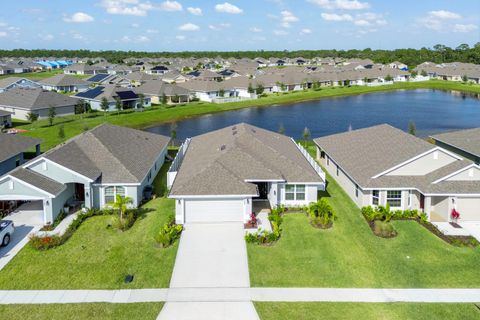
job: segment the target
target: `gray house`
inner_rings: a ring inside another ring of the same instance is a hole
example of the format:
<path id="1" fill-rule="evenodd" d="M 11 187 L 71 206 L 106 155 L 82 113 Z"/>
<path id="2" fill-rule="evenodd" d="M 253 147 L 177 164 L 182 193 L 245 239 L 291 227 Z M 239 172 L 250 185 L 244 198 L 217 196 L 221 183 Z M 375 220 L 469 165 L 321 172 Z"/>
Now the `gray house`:
<path id="1" fill-rule="evenodd" d="M 354 202 L 360 207 L 370 205 L 375 206 L 388 204 L 394 210 L 416 209 L 425 212 L 431 222 L 452 222 L 451 213 L 454 208 L 460 213 L 459 223 L 480 221 L 480 167 L 462 156 L 430 143 L 386 124 L 314 139 L 317 149 L 317 157 L 324 167 L 337 181 Z"/>
<path id="2" fill-rule="evenodd" d="M 470 129 L 457 131 L 444 133 L 431 136 L 431 137 L 435 142 L 435 144 L 441 147 L 456 153 L 475 162 L 475 163 L 480 164 L 480 128 L 474 128 Z"/>
<path id="3" fill-rule="evenodd" d="M 132 206 L 136 207 L 140 205 L 143 199 L 144 190 L 147 185 L 151 185 L 164 162 L 170 138 L 163 136 L 123 127 L 105 124 L 83 133 L 28 162 L 0 178 L 0 201 L 16 200 L 31 201 L 41 201 L 43 205 L 43 219 L 45 223 L 52 222 L 64 206 L 83 206 L 87 208 L 101 208 L 115 200 L 116 195 L 131 197 L 133 201 Z"/>
<path id="4" fill-rule="evenodd" d="M 0 176 L 21 165 L 25 162 L 24 158 L 24 154 L 27 150 L 35 148 L 35 154 L 38 156 L 40 152 L 40 140 L 28 137 L 15 135 L 4 133 L 0 133 Z"/>
<path id="5" fill-rule="evenodd" d="M 23 88 L 41 88 L 41 86 L 37 83 L 31 80 L 25 78 L 15 77 L 9 77 L 1 79 L 0 80 L 0 93 L 11 89 L 20 87 Z"/>
<path id="6" fill-rule="evenodd" d="M 38 83 L 46 90 L 52 91 L 75 92 L 79 92 L 84 91 L 88 89 L 90 85 L 90 83 L 84 80 L 78 78 L 74 76 L 66 74 L 60 74 L 44 79 Z"/>
<path id="7" fill-rule="evenodd" d="M 94 110 L 98 110 L 102 111 L 101 104 L 103 98 L 106 98 L 109 106 L 108 111 L 116 111 L 116 100 L 119 99 L 122 105 L 122 109 L 133 109 L 151 106 L 151 101 L 150 97 L 144 97 L 143 106 L 140 106 L 140 96 L 132 89 L 110 84 L 108 85 L 101 85 L 83 92 L 81 92 L 71 97 L 82 99 L 90 104 L 91 108 Z"/>
<path id="8" fill-rule="evenodd" d="M 149 81 L 146 81 L 141 85 L 133 90 L 138 93 L 141 93 L 150 98 L 152 103 L 158 104 L 162 103 L 163 96 L 165 96 L 167 103 L 181 103 L 190 101 L 190 91 L 184 88 L 177 85 L 164 82 L 160 80 L 153 80 Z"/>
<path id="9" fill-rule="evenodd" d="M 12 114 L 13 113 L 2 110 L 0 110 L 0 127 L 2 127 L 2 126 L 7 128 L 12 126 L 12 120 L 11 116 Z"/>
<path id="10" fill-rule="evenodd" d="M 75 109 L 76 99 L 54 92 L 47 91 L 40 88 L 16 88 L 0 93 L 0 110 L 11 112 L 13 118 L 28 120 L 28 113 L 32 112 L 38 115 L 40 119 L 48 117 L 48 111 L 50 107 L 55 107 L 57 116 L 69 115 L 74 114 Z"/>

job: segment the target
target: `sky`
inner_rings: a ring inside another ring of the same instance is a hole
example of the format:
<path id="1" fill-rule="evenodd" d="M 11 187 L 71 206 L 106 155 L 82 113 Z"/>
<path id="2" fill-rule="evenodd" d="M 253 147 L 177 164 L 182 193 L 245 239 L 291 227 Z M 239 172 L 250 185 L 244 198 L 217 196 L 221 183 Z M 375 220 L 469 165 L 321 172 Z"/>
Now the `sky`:
<path id="1" fill-rule="evenodd" d="M 233 0 L 174 1 L 152 0 L 88 0 L 74 1 L 52 0 L 1 0 L 0 21 L 0 49 L 51 49 L 127 50 L 140 51 L 206 51 L 332 49 L 383 49 L 431 47 L 439 43 L 454 47 L 462 43 L 473 44 L 480 42 L 480 0 L 252 0 L 247 1 Z"/>

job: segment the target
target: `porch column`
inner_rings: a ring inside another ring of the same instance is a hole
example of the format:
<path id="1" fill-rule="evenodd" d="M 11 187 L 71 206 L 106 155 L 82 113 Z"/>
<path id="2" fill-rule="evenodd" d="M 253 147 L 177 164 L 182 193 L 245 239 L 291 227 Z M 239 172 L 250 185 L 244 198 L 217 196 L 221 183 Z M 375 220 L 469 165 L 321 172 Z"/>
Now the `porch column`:
<path id="1" fill-rule="evenodd" d="M 84 204 L 85 208 L 89 209 L 92 208 L 93 204 L 93 199 L 92 188 L 90 183 L 86 184 L 84 184 L 85 199 Z"/>

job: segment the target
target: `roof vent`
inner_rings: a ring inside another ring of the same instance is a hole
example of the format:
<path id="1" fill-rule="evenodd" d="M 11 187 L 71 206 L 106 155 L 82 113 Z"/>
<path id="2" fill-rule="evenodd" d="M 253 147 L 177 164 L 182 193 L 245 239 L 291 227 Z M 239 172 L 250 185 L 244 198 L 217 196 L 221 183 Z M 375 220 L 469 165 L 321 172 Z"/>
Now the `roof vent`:
<path id="1" fill-rule="evenodd" d="M 232 130 L 236 130 L 236 126 L 234 126 L 233 125 Z"/>
<path id="2" fill-rule="evenodd" d="M 233 131 L 232 135 L 236 135 L 237 133 L 237 131 Z"/>
<path id="3" fill-rule="evenodd" d="M 226 149 L 226 145 L 222 145 L 220 148 L 221 152 L 222 151 Z"/>

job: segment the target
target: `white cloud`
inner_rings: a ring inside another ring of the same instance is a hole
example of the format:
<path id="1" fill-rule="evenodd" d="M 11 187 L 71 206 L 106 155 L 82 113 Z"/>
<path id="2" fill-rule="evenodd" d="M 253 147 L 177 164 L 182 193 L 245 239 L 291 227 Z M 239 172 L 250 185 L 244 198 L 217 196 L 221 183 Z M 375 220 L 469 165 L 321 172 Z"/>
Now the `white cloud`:
<path id="1" fill-rule="evenodd" d="M 147 28 L 146 33 L 153 34 L 159 33 L 159 31 L 155 29 L 148 29 Z"/>
<path id="2" fill-rule="evenodd" d="M 140 36 L 137 38 L 136 39 L 137 42 L 148 42 L 151 40 L 147 37 L 142 35 L 143 36 Z"/>
<path id="3" fill-rule="evenodd" d="M 72 37 L 73 39 L 83 41 L 87 39 L 82 35 L 78 33 L 75 33 L 75 31 L 72 35 Z"/>
<path id="4" fill-rule="evenodd" d="M 149 2 L 143 2 L 139 0 L 102 0 L 101 6 L 105 8 L 107 13 L 117 15 L 125 15 L 142 16 L 146 16 L 148 12 L 154 9 L 154 6 Z"/>
<path id="5" fill-rule="evenodd" d="M 224 3 L 215 5 L 215 10 L 218 12 L 234 14 L 239 14 L 243 12 L 243 10 L 236 6 L 227 2 Z"/>
<path id="6" fill-rule="evenodd" d="M 141 26 L 137 23 L 133 23 L 132 22 L 131 27 L 135 28 L 139 28 Z"/>
<path id="7" fill-rule="evenodd" d="M 199 26 L 192 23 L 187 23 L 178 27 L 178 30 L 182 31 L 186 31 L 190 32 L 194 31 L 198 31 L 200 28 Z"/>
<path id="8" fill-rule="evenodd" d="M 322 20 L 323 19 L 327 21 L 353 21 L 353 17 L 349 14 L 344 14 L 326 13 L 321 13 Z"/>
<path id="9" fill-rule="evenodd" d="M 190 13 L 194 15 L 201 16 L 202 14 L 202 10 L 201 8 L 189 7 L 188 6 L 187 11 Z"/>
<path id="10" fill-rule="evenodd" d="M 299 20 L 292 12 L 285 10 L 280 13 L 281 15 L 281 25 L 286 28 L 288 28 L 292 25 L 290 24 L 296 22 Z"/>
<path id="11" fill-rule="evenodd" d="M 356 26 L 362 26 L 360 27 L 369 26 L 372 24 L 369 21 L 362 19 L 358 20 L 355 20 L 354 23 Z"/>
<path id="12" fill-rule="evenodd" d="M 224 30 L 222 29 L 229 28 L 231 25 L 228 23 L 221 23 L 217 25 L 209 25 L 209 29 L 217 31 Z"/>
<path id="13" fill-rule="evenodd" d="M 455 24 L 453 30 L 454 32 L 461 33 L 466 33 L 474 31 L 478 29 L 478 26 L 474 24 Z"/>
<path id="14" fill-rule="evenodd" d="M 7 36 L 7 32 L 3 31 L 0 31 L 0 37 L 6 37 Z"/>
<path id="15" fill-rule="evenodd" d="M 39 35 L 41 39 L 43 39 L 45 41 L 52 41 L 54 38 L 55 37 L 51 34 L 47 34 L 45 35 Z"/>
<path id="16" fill-rule="evenodd" d="M 461 15 L 456 13 L 444 10 L 439 10 L 437 11 L 430 11 L 429 14 L 432 18 L 433 17 L 441 19 L 460 19 L 461 17 Z"/>
<path id="17" fill-rule="evenodd" d="M 176 39 L 182 41 L 186 39 L 186 37 L 182 35 L 178 35 L 177 34 Z"/>
<path id="18" fill-rule="evenodd" d="M 367 2 L 361 2 L 357 0 L 307 0 L 307 1 L 320 7 L 324 9 L 330 9 L 353 10 L 359 10 L 368 9 L 371 5 Z"/>
<path id="19" fill-rule="evenodd" d="M 313 33 L 312 32 L 312 30 L 308 28 L 305 28 L 301 30 L 300 33 L 300 34 L 304 35 Z"/>
<path id="20" fill-rule="evenodd" d="M 124 36 L 119 40 L 122 42 L 139 43 L 149 42 L 150 40 L 148 37 L 144 36 L 133 37 L 133 38 L 129 36 Z"/>
<path id="21" fill-rule="evenodd" d="M 63 21 L 70 23 L 84 23 L 93 22 L 94 20 L 95 19 L 91 16 L 85 13 L 81 12 L 77 12 L 70 16 L 64 16 Z"/>
<path id="22" fill-rule="evenodd" d="M 262 32 L 262 29 L 257 27 L 252 27 L 249 29 L 251 32 L 258 33 Z"/>
<path id="23" fill-rule="evenodd" d="M 159 9 L 165 11 L 182 11 L 183 9 L 182 5 L 179 2 L 175 1 L 168 1 L 168 0 L 160 4 Z"/>
<path id="24" fill-rule="evenodd" d="M 288 35 L 288 32 L 284 30 L 275 30 L 273 31 L 274 35 L 280 36 L 284 36 Z"/>

